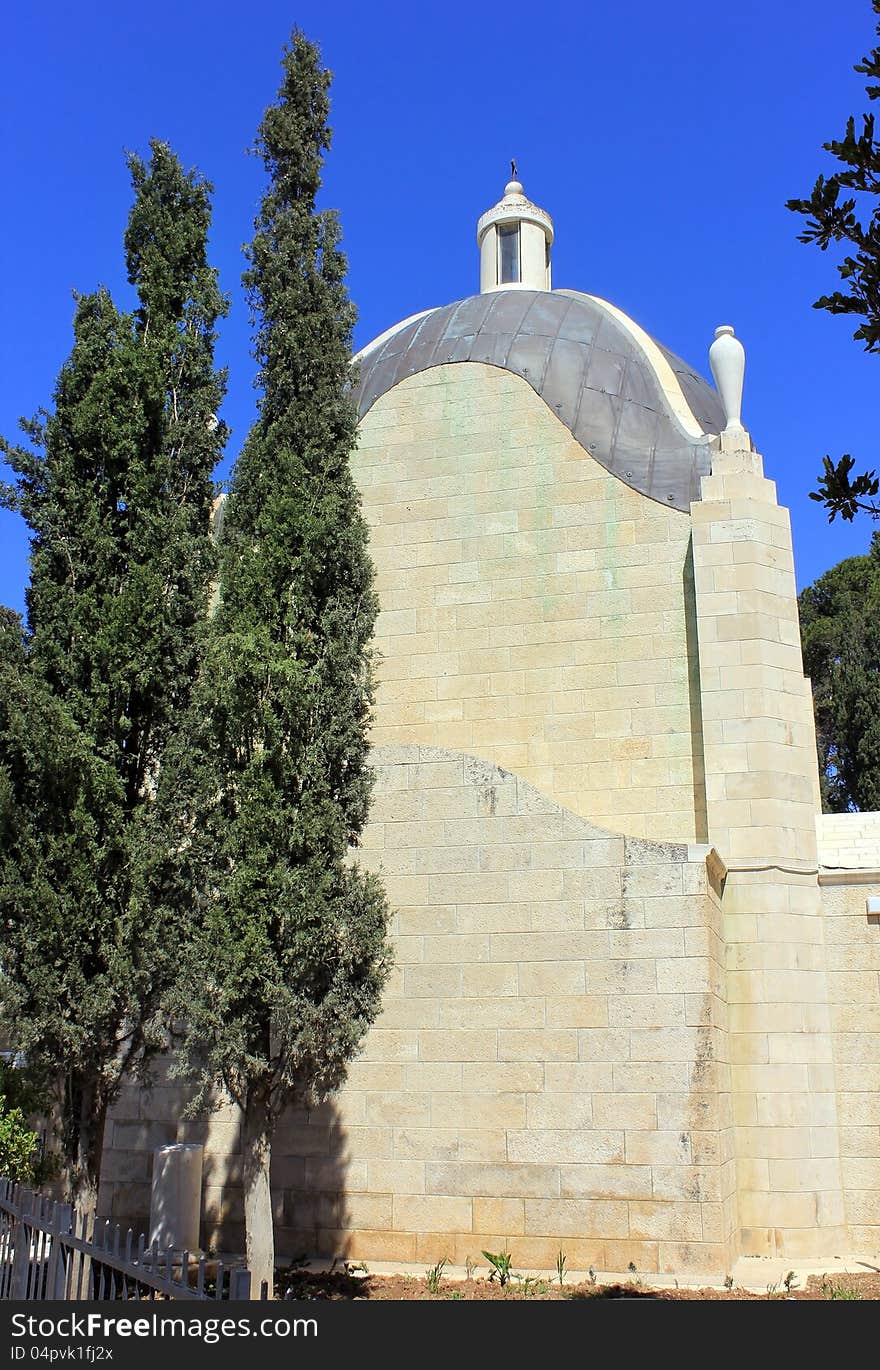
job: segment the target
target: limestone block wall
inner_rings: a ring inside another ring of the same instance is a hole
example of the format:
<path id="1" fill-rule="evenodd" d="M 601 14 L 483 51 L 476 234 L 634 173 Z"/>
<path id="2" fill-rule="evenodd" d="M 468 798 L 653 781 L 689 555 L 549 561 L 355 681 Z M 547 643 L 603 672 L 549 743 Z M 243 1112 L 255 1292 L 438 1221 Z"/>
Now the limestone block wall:
<path id="1" fill-rule="evenodd" d="M 722 435 L 711 475 L 702 479 L 701 500 L 692 504 L 697 626 L 709 838 L 728 863 L 753 863 L 783 854 L 788 862 L 815 869 L 816 850 L 815 816 L 818 810 L 818 772 L 811 692 L 803 670 L 789 513 L 777 503 L 774 483 L 763 476 L 761 457 L 749 449 L 748 434 Z"/>
<path id="2" fill-rule="evenodd" d="M 825 940 L 815 874 L 787 875 L 766 870 L 728 873 L 722 905 L 727 956 L 732 1098 L 735 1133 L 740 1250 L 743 1255 L 784 1255 L 793 1258 L 820 1257 L 850 1249 L 843 1204 L 831 1016 Z"/>
<path id="3" fill-rule="evenodd" d="M 827 884 L 822 888 L 834 1060 L 844 1206 L 852 1250 L 874 1253 L 880 1248 L 880 915 L 867 913 L 867 898 L 880 896 L 880 876 L 872 883 Z"/>
<path id="4" fill-rule="evenodd" d="M 704 840 L 705 816 L 687 515 L 646 498 L 598 466 L 523 378 L 486 364 L 443 365 L 406 379 L 380 398 L 363 419 L 353 469 L 363 496 L 381 605 L 375 645 L 382 656 L 374 738 L 377 745 L 431 745 L 463 750 L 515 771 L 561 805 L 615 831 L 658 839 Z"/>
<path id="5" fill-rule="evenodd" d="M 825 867 L 868 868 L 880 869 L 880 812 L 863 812 L 861 813 L 821 814 L 816 817 L 817 835 L 820 864 Z"/>
<path id="6" fill-rule="evenodd" d="M 874 1253 L 880 1246 L 880 915 L 868 913 L 867 900 L 880 895 L 880 812 L 817 815 L 817 832 L 825 937 L 844 1209 L 852 1249 Z"/>
<path id="7" fill-rule="evenodd" d="M 809 687 L 803 678 L 789 521 L 744 434 L 723 434 L 692 518 L 645 499 L 597 465 L 520 377 L 470 362 L 419 373 L 384 395 L 364 418 L 356 465 L 378 570 L 380 685 L 373 741 L 378 785 L 361 859 L 382 873 L 394 911 L 395 966 L 380 1017 L 339 1096 L 316 1111 L 285 1114 L 274 1145 L 273 1184 L 278 1252 L 431 1263 L 446 1255 L 457 1262 L 507 1243 L 520 1268 L 550 1268 L 562 1248 L 571 1267 L 723 1273 L 739 1253 L 806 1257 L 875 1250 L 880 1233 L 880 931 L 865 907 L 870 869 L 880 869 L 880 815 L 816 816 L 818 779 Z M 150 1094 L 127 1087 L 110 1120 L 101 1210 L 141 1227 L 149 1209 L 150 1147 L 172 1140 L 205 1141 L 204 1243 L 242 1249 L 240 1118 L 229 1103 L 208 1119 L 182 1123 L 183 1091 L 162 1081 Z"/>
<path id="8" fill-rule="evenodd" d="M 379 781 L 363 858 L 383 872 L 394 913 L 395 966 L 383 1010 L 339 1097 L 312 1114 L 287 1114 L 276 1137 L 273 1172 L 278 1251 L 424 1262 L 465 1259 L 508 1242 L 517 1266 L 552 1269 L 558 1250 L 565 1250 L 570 1268 L 697 1270 L 722 1273 L 730 1266 L 736 1219 L 720 909 L 706 882 L 704 851 L 610 835 L 543 797 L 528 783 L 483 761 L 440 749 L 411 747 L 378 750 Z M 240 1139 L 234 1109 L 195 1124 L 179 1124 L 180 1094 L 165 1086 L 146 1096 L 132 1090 L 113 1115 L 113 1156 L 102 1206 L 136 1224 L 131 1205 L 148 1204 L 145 1143 L 198 1139 L 206 1142 L 205 1242 L 226 1247 L 241 1245 Z"/>
<path id="9" fill-rule="evenodd" d="M 723 901 L 741 1249 L 747 1255 L 821 1256 L 846 1245 L 822 905 L 818 883 L 815 816 L 818 806 L 818 778 L 811 696 L 803 673 L 789 520 L 743 430 L 722 433 L 710 476 L 702 478 L 701 501 L 691 504 L 709 838 L 726 866 Z"/>

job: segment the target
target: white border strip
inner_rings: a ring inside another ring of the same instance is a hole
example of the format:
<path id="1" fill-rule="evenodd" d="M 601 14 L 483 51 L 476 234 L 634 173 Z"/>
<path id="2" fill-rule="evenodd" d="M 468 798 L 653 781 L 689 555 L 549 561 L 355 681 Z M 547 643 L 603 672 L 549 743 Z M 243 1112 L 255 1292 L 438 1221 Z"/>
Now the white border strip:
<path id="1" fill-rule="evenodd" d="M 359 361 L 378 347 L 386 342 L 406 326 L 434 312 L 435 307 L 421 311 L 410 316 L 397 323 L 379 335 L 354 355 L 353 362 Z"/>
<path id="2" fill-rule="evenodd" d="M 654 372 L 675 417 L 688 436 L 692 438 L 701 438 L 706 435 L 689 406 L 677 378 L 668 361 L 652 338 L 632 319 L 615 306 L 598 297 L 574 290 L 560 289 L 556 293 L 589 300 L 608 312 L 630 335 L 644 354 Z"/>

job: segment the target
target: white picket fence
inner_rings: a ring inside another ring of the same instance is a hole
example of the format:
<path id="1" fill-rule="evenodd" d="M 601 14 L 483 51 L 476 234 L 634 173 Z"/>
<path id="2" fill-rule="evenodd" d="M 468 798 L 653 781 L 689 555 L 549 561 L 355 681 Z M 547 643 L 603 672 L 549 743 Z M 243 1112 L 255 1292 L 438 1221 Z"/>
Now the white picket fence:
<path id="1" fill-rule="evenodd" d="M 72 1205 L 55 1202 L 30 1189 L 0 1178 L 0 1300 L 152 1300 L 158 1296 L 177 1300 L 250 1299 L 251 1272 L 202 1257 L 193 1261 L 188 1252 L 160 1251 L 156 1242 L 149 1246 L 143 1234 L 136 1241 L 130 1228 L 124 1235 L 120 1226 L 96 1219 L 90 1224 L 86 1215 L 80 1215 Z"/>

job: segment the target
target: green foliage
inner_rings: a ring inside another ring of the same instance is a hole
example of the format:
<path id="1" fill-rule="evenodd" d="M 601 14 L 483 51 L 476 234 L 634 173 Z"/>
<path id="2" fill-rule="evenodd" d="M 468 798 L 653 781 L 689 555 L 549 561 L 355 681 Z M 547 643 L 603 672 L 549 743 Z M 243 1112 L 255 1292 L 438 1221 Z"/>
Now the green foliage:
<path id="1" fill-rule="evenodd" d="M 200 659 L 216 553 L 210 535 L 214 468 L 224 432 L 212 419 L 223 395 L 224 376 L 213 368 L 214 327 L 227 308 L 205 258 L 211 187 L 183 169 L 166 145 L 153 142 L 150 165 L 128 158 L 136 197 L 125 240 L 129 277 L 140 299 L 135 314 L 120 313 L 105 290 L 77 298 L 73 350 L 57 381 L 53 409 L 22 425 L 32 447 L 0 445 L 18 480 L 3 490 L 3 502 L 21 512 L 31 529 L 31 574 L 27 597 L 27 627 L 6 610 L 0 623 L 0 912 L 4 933 L 2 1000 L 8 1033 L 36 1067 L 64 1081 L 63 1145 L 72 1187 L 96 1191 L 104 1116 L 125 1071 L 155 1042 L 160 995 L 174 967 L 173 910 L 151 886 L 156 836 L 151 814 L 162 757 L 189 696 Z"/>
<path id="2" fill-rule="evenodd" d="M 444 1257 L 426 1272 L 426 1281 L 429 1292 L 435 1295 L 439 1292 L 441 1284 L 443 1273 L 448 1262 L 448 1258 Z"/>
<path id="3" fill-rule="evenodd" d="M 880 516 L 880 505 L 874 505 L 867 501 L 880 492 L 880 480 L 874 470 L 862 472 L 855 476 L 850 475 L 855 461 L 850 454 L 844 454 L 835 464 L 827 454 L 823 459 L 823 471 L 816 490 L 810 492 L 810 498 L 825 505 L 829 511 L 829 523 L 839 514 L 845 521 L 852 521 L 859 510 L 871 513 L 876 517 Z"/>
<path id="4" fill-rule="evenodd" d="M 550 1286 L 546 1280 L 531 1276 L 518 1276 L 514 1276 L 520 1281 L 519 1290 L 521 1297 L 528 1298 L 549 1294 Z"/>
<path id="5" fill-rule="evenodd" d="M 556 1259 L 556 1265 L 557 1279 L 560 1287 L 563 1285 L 567 1266 L 567 1259 L 564 1251 L 560 1249 L 557 1254 Z"/>
<path id="6" fill-rule="evenodd" d="M 869 554 L 844 560 L 802 591 L 799 600 L 805 671 L 812 682 L 823 806 L 826 811 L 877 810 L 880 806 L 880 534 L 874 534 Z"/>
<path id="7" fill-rule="evenodd" d="M 863 1297 L 856 1287 L 843 1283 L 836 1283 L 829 1279 L 823 1278 L 821 1286 L 823 1298 L 832 1301 L 860 1301 Z"/>
<path id="8" fill-rule="evenodd" d="M 490 1268 L 489 1282 L 497 1280 L 501 1288 L 505 1288 L 514 1274 L 511 1267 L 512 1256 L 509 1250 L 505 1249 L 498 1253 L 493 1253 L 483 1250 L 482 1254 L 489 1264 Z"/>
<path id="9" fill-rule="evenodd" d="M 836 267 L 844 287 L 820 298 L 813 305 L 833 314 L 855 316 L 861 319 L 852 336 L 869 352 L 880 353 L 880 141 L 875 135 L 874 115 L 863 114 L 858 134 L 854 117 L 848 120 L 844 137 L 822 145 L 843 168 L 827 177 L 819 175 L 809 198 L 788 200 L 787 208 L 806 217 L 806 225 L 798 240 L 815 244 L 824 252 L 832 245 L 844 244 L 848 250 Z M 873 469 L 852 477 L 853 458 L 847 453 L 836 462 L 826 455 L 819 487 L 810 497 L 825 504 L 830 522 L 838 515 L 850 521 L 859 510 L 880 518 L 880 479 Z M 869 78 L 865 93 L 871 101 L 880 97 L 880 45 L 853 68 Z M 880 0 L 872 0 L 875 14 L 880 16 Z"/>
<path id="10" fill-rule="evenodd" d="M 0 1093 L 0 1174 L 5 1178 L 27 1184 L 33 1182 L 37 1157 L 38 1139 L 36 1134 L 28 1127 L 25 1116 L 20 1108 L 10 1106 L 6 1098 Z"/>
<path id="11" fill-rule="evenodd" d="M 36 1151 L 32 1159 L 28 1182 L 38 1186 L 57 1177 L 59 1166 L 58 1153 L 45 1142 L 54 1138 L 52 1117 L 56 1100 L 51 1082 L 20 1060 L 0 1056 L 0 1095 L 7 1110 L 17 1109 L 30 1126 L 37 1118 L 42 1125 L 43 1142 L 39 1141 L 34 1132 Z M 8 1174 L 0 1164 L 0 1174 Z"/>
<path id="12" fill-rule="evenodd" d="M 171 844 L 197 878 L 201 898 L 176 1002 L 182 1032 L 180 1070 L 198 1081 L 197 1103 L 209 1106 L 214 1087 L 223 1085 L 245 1109 L 245 1204 L 255 1169 L 266 1173 L 274 1120 L 285 1106 L 322 1100 L 337 1088 L 376 1013 L 388 969 L 387 906 L 380 882 L 350 859 L 368 814 L 371 786 L 367 738 L 373 694 L 370 642 L 377 610 L 366 530 L 349 464 L 357 418 L 349 393 L 354 310 L 348 298 L 337 216 L 315 207 L 324 150 L 329 147 L 327 73 L 314 46 L 296 32 L 284 57 L 279 99 L 265 114 L 257 139 L 270 181 L 258 215 L 245 278 L 257 326 L 255 349 L 259 367 L 259 415 L 237 463 L 223 519 L 219 602 L 212 617 L 204 673 L 187 729 L 165 774 L 177 839 Z"/>
<path id="13" fill-rule="evenodd" d="M 7 1056 L 0 1056 L 0 1094 L 5 1100 L 7 1108 L 19 1108 L 27 1116 L 46 1113 L 51 1106 L 49 1092 L 44 1083 L 35 1078 L 33 1072 L 27 1070 Z"/>

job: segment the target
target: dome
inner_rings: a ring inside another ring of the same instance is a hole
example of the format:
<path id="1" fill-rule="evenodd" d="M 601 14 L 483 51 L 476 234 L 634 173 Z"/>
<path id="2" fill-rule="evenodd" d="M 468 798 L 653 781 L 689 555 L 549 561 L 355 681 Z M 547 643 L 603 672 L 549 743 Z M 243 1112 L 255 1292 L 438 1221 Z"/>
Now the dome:
<path id="1" fill-rule="evenodd" d="M 611 304 L 572 290 L 546 291 L 521 289 L 485 292 L 413 317 L 381 336 L 359 354 L 360 372 L 354 396 L 362 418 L 381 396 L 407 377 L 443 364 L 477 362 L 500 367 L 521 376 L 545 402 L 585 450 L 622 482 L 661 503 L 687 512 L 691 501 L 699 498 L 699 479 L 710 472 L 710 438 L 725 427 L 725 414 L 718 394 L 702 376 L 648 335 Z"/>

